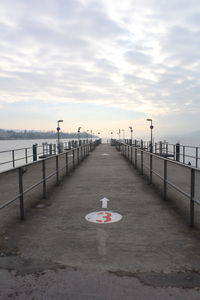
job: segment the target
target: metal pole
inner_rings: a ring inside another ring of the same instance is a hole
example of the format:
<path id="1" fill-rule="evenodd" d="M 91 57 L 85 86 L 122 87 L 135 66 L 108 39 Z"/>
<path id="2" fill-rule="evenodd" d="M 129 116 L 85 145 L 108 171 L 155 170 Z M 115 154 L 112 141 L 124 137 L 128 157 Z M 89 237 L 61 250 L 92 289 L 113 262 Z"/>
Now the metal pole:
<path id="1" fill-rule="evenodd" d="M 37 161 L 37 144 L 33 144 L 32 148 L 33 154 L 33 161 Z"/>
<path id="2" fill-rule="evenodd" d="M 133 130 L 131 130 L 131 144 L 132 146 L 133 134 Z"/>
<path id="3" fill-rule="evenodd" d="M 81 149 L 80 147 L 81 153 L 81 162 L 83 159 L 83 146 L 81 144 Z"/>
<path id="4" fill-rule="evenodd" d="M 153 158 L 151 153 L 150 155 L 150 184 L 152 184 L 152 172 L 153 160 L 152 162 Z"/>
<path id="5" fill-rule="evenodd" d="M 78 165 L 80 161 L 79 154 L 79 148 L 77 148 L 77 152 L 78 160 Z"/>
<path id="6" fill-rule="evenodd" d="M 131 146 L 131 163 L 132 165 L 133 153 L 133 146 Z"/>
<path id="7" fill-rule="evenodd" d="M 59 130 L 60 132 L 59 123 L 58 121 L 57 133 L 58 137 L 58 153 L 60 153 L 60 135 Z"/>
<path id="8" fill-rule="evenodd" d="M 28 157 L 27 152 L 27 148 L 25 148 L 25 152 L 26 164 L 28 163 Z"/>
<path id="9" fill-rule="evenodd" d="M 59 185 L 59 168 L 58 155 L 56 155 L 56 184 Z"/>
<path id="10" fill-rule="evenodd" d="M 12 156 L 13 168 L 15 167 L 15 154 L 13 149 L 12 151 Z"/>
<path id="11" fill-rule="evenodd" d="M 69 165 L 68 158 L 68 152 L 66 152 L 66 177 L 69 173 L 68 166 Z"/>
<path id="12" fill-rule="evenodd" d="M 141 175 L 143 175 L 143 164 L 144 166 L 143 161 L 143 155 L 144 153 L 142 149 L 141 152 Z"/>
<path id="13" fill-rule="evenodd" d="M 195 170 L 193 169 L 191 169 L 191 178 L 190 193 L 190 226 L 193 227 L 194 225 L 194 204 L 195 188 Z"/>
<path id="14" fill-rule="evenodd" d="M 73 149 L 73 170 L 75 167 L 75 149 Z"/>
<path id="15" fill-rule="evenodd" d="M 137 168 L 137 148 L 135 148 L 135 168 Z"/>
<path id="16" fill-rule="evenodd" d="M 163 196 L 164 200 L 166 200 L 167 192 L 167 160 L 164 160 L 164 181 L 163 192 Z"/>
<path id="17" fill-rule="evenodd" d="M 178 161 L 179 163 L 180 159 L 180 143 L 176 143 L 176 161 Z"/>
<path id="18" fill-rule="evenodd" d="M 46 167 L 45 160 L 42 160 L 42 168 L 43 182 L 43 198 L 46 198 Z"/>
<path id="19" fill-rule="evenodd" d="M 20 168 L 18 169 L 19 185 L 20 201 L 20 216 L 21 220 L 24 220 L 25 218 L 24 207 L 24 203 L 23 188 L 23 173 L 22 168 Z"/>
<path id="20" fill-rule="evenodd" d="M 198 168 L 198 147 L 196 147 L 196 168 Z"/>

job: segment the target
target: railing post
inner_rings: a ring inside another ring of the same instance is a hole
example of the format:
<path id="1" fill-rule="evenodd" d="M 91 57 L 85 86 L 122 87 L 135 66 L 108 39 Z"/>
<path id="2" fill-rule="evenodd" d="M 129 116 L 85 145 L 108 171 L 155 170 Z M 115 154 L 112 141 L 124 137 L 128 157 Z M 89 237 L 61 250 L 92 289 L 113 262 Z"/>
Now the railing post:
<path id="1" fill-rule="evenodd" d="M 196 168 L 198 168 L 198 147 L 196 147 Z"/>
<path id="2" fill-rule="evenodd" d="M 166 153 L 168 156 L 168 141 L 166 144 Z"/>
<path id="3" fill-rule="evenodd" d="M 185 165 L 185 146 L 183 146 L 183 162 Z"/>
<path id="4" fill-rule="evenodd" d="M 46 162 L 44 158 L 42 161 L 42 169 L 43 183 L 43 198 L 46 198 Z"/>
<path id="5" fill-rule="evenodd" d="M 69 165 L 68 158 L 68 152 L 66 152 L 66 177 L 69 173 L 68 166 Z"/>
<path id="6" fill-rule="evenodd" d="M 12 150 L 12 156 L 13 168 L 15 167 L 15 155 L 14 151 L 16 150 Z"/>
<path id="7" fill-rule="evenodd" d="M 75 169 L 75 149 L 73 149 L 73 169 Z"/>
<path id="8" fill-rule="evenodd" d="M 133 146 L 131 146 L 131 164 L 134 162 L 132 161 L 133 159 Z"/>
<path id="9" fill-rule="evenodd" d="M 163 196 L 164 200 L 166 200 L 167 194 L 167 160 L 164 160 L 164 177 L 163 192 Z"/>
<path id="10" fill-rule="evenodd" d="M 163 148 L 162 150 L 163 144 L 162 146 L 162 141 L 160 141 L 159 144 L 159 154 L 161 157 L 162 154 L 162 152 Z"/>
<path id="11" fill-rule="evenodd" d="M 135 148 L 135 168 L 137 168 L 137 148 Z"/>
<path id="12" fill-rule="evenodd" d="M 87 143 L 87 157 L 89 155 L 90 145 L 91 144 Z"/>
<path id="13" fill-rule="evenodd" d="M 143 168 L 144 164 L 143 163 L 143 157 L 144 153 L 142 149 L 141 152 L 141 175 L 143 175 Z"/>
<path id="14" fill-rule="evenodd" d="M 24 202 L 23 187 L 23 172 L 22 168 L 20 168 L 18 169 L 19 181 L 19 185 L 20 201 L 20 216 L 21 220 L 24 220 L 25 216 L 24 209 Z"/>
<path id="15" fill-rule="evenodd" d="M 33 161 L 37 161 L 37 144 L 33 144 L 32 148 L 33 154 Z"/>
<path id="16" fill-rule="evenodd" d="M 52 144 L 49 144 L 49 155 L 52 155 Z"/>
<path id="17" fill-rule="evenodd" d="M 195 189 L 195 171 L 192 167 L 191 169 L 191 177 L 190 192 L 190 226 L 193 227 L 194 225 L 194 205 Z"/>
<path id="18" fill-rule="evenodd" d="M 58 155 L 56 155 L 56 184 L 59 185 L 59 168 Z"/>
<path id="19" fill-rule="evenodd" d="M 25 152 L 26 164 L 28 163 L 28 157 L 27 152 L 27 148 L 25 148 Z"/>
<path id="20" fill-rule="evenodd" d="M 153 160 L 152 162 L 153 158 L 153 157 L 151 153 L 150 154 L 150 177 L 149 181 L 151 185 L 152 183 L 152 174 Z"/>
<path id="21" fill-rule="evenodd" d="M 81 148 L 77 148 L 77 153 L 78 161 L 78 165 L 80 163 L 79 150 Z"/>
<path id="22" fill-rule="evenodd" d="M 178 161 L 179 163 L 180 159 L 180 144 L 178 143 L 176 143 L 176 161 Z"/>
<path id="23" fill-rule="evenodd" d="M 83 159 L 83 147 L 81 143 L 81 149 L 80 147 L 81 151 L 81 162 Z"/>

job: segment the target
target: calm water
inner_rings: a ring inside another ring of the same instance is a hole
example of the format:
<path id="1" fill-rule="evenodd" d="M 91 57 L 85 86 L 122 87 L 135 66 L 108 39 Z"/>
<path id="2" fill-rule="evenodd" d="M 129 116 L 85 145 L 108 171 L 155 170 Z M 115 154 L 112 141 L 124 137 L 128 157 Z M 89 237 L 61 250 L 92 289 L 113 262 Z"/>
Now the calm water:
<path id="1" fill-rule="evenodd" d="M 39 148 L 38 149 L 39 154 L 42 154 L 43 150 L 42 144 L 45 143 L 56 144 L 57 140 L 55 139 L 42 140 L 38 139 L 40 140 L 0 140 L 0 172 L 10 169 L 13 167 L 13 162 L 12 164 L 13 159 L 12 154 L 13 156 L 12 151 L 7 152 L 5 153 L 1 153 L 1 151 L 11 150 L 18 149 L 23 149 L 21 150 L 16 150 L 14 153 L 15 158 L 17 161 L 15 162 L 15 166 L 19 166 L 25 164 L 26 162 L 26 158 L 25 160 L 26 153 L 24 149 L 25 148 L 30 148 L 31 149 L 27 149 L 28 163 L 32 162 L 32 148 L 33 144 L 38 144 Z M 64 143 L 73 140 L 71 139 L 62 139 L 63 144 Z M 2 163 L 4 162 L 8 162 L 10 163 L 2 164 Z"/>
<path id="2" fill-rule="evenodd" d="M 28 158 L 28 162 L 32 162 L 32 145 L 37 144 L 41 146 L 39 151 L 42 155 L 42 143 L 47 143 L 56 144 L 57 140 L 53 139 L 44 140 L 39 139 L 35 140 L 0 140 L 0 151 L 19 149 L 23 149 L 21 150 L 15 151 L 15 159 L 19 159 L 15 162 L 15 166 L 22 165 L 26 163 L 25 156 L 25 151 L 23 148 L 31 148 L 27 150 Z M 192 165 L 196 166 L 198 160 L 198 167 L 200 167 L 200 149 L 196 150 L 195 146 L 200 147 L 200 143 L 198 138 L 186 138 L 182 139 L 172 138 L 165 139 L 170 143 L 174 144 L 178 141 L 181 145 L 192 146 L 195 148 L 185 148 L 185 163 L 191 162 Z M 4 153 L 0 153 L 0 168 L 0 172 L 9 169 L 13 167 L 12 160 L 12 151 Z M 103 138 L 101 142 L 105 143 L 109 142 L 109 139 Z M 183 149 L 181 146 L 181 161 L 183 161 Z M 63 144 L 64 143 L 69 141 L 73 139 L 62 139 Z M 5 164 L 1 164 L 6 161 L 10 161 L 10 163 Z M 171 147 L 170 151 L 173 151 L 173 147 Z M 196 153 L 197 155 L 197 161 L 196 159 Z M 194 156 L 195 158 L 189 157 Z"/>

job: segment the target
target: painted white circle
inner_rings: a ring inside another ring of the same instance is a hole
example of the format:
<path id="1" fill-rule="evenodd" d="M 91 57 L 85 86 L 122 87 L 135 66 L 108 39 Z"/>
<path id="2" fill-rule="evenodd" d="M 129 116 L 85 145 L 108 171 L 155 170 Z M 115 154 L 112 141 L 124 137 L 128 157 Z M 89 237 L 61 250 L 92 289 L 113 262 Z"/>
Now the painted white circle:
<path id="1" fill-rule="evenodd" d="M 86 215 L 85 218 L 87 221 L 100 224 L 105 224 L 117 222 L 121 220 L 123 216 L 118 213 L 110 211 L 99 211 L 97 212 L 93 212 L 89 214 Z"/>

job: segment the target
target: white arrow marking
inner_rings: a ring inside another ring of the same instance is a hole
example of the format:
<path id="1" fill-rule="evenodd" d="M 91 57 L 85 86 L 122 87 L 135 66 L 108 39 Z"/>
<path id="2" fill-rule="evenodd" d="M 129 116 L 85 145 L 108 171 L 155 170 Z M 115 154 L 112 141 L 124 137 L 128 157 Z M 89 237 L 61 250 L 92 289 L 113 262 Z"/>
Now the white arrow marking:
<path id="1" fill-rule="evenodd" d="M 102 202 L 102 208 L 107 208 L 107 202 L 110 201 L 110 200 L 104 197 L 104 199 L 103 197 L 100 201 Z"/>

